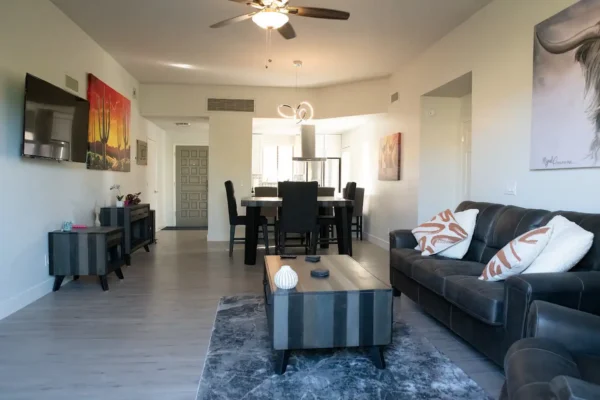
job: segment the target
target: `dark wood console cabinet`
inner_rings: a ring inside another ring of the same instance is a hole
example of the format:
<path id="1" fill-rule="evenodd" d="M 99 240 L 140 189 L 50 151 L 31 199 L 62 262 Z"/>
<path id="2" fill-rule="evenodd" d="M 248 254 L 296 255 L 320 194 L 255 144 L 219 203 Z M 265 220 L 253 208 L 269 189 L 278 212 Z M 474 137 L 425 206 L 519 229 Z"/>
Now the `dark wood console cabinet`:
<path id="1" fill-rule="evenodd" d="M 124 231 L 124 247 L 125 261 L 127 265 L 131 265 L 131 254 L 142 247 L 149 253 L 149 244 L 153 243 L 154 237 L 153 233 L 154 225 L 149 204 L 138 204 L 138 205 L 119 207 L 105 207 L 101 209 L 100 218 L 102 226 L 122 227 Z"/>

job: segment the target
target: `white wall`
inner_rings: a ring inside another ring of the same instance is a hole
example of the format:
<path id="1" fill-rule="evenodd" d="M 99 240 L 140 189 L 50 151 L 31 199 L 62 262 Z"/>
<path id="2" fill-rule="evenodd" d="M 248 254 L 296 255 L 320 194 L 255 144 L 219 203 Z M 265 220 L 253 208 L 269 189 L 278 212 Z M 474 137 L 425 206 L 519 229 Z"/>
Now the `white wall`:
<path id="1" fill-rule="evenodd" d="M 245 214 L 245 210 L 240 207 L 241 198 L 251 195 L 252 143 L 252 117 L 248 115 L 244 118 L 238 115 L 233 118 L 233 113 L 216 113 L 210 117 L 209 138 L 210 143 L 209 166 L 209 224 L 208 241 L 229 241 L 229 222 L 227 210 L 227 202 L 224 185 L 224 181 L 231 180 L 233 184 L 238 203 L 238 210 L 239 214 Z"/>
<path id="2" fill-rule="evenodd" d="M 170 130 L 166 132 L 165 139 L 165 143 L 162 149 L 165 162 L 163 172 L 165 177 L 164 190 L 164 202 L 165 226 L 176 226 L 176 214 L 175 185 L 176 181 L 175 170 L 175 146 L 209 146 L 209 122 L 205 123 L 194 123 L 189 129 L 183 130 Z M 211 150 L 209 147 L 209 160 L 211 156 Z"/>
<path id="3" fill-rule="evenodd" d="M 596 200 L 600 195 L 600 169 L 549 171 L 529 171 L 532 95 L 533 30 L 535 25 L 574 3 L 572 0 L 523 1 L 517 0 L 496 0 L 475 15 L 392 76 L 390 92 L 400 92 L 400 100 L 389 107 L 388 118 L 371 123 L 371 142 L 363 145 L 373 147 L 380 136 L 397 131 L 403 132 L 403 181 L 399 183 L 376 183 L 371 198 L 379 197 L 379 207 L 370 207 L 369 233 L 381 237 L 393 223 L 395 228 L 413 228 L 417 222 L 420 209 L 427 205 L 427 199 L 418 199 L 418 186 L 424 184 L 427 177 L 420 174 L 421 158 L 428 157 L 428 149 L 421 146 L 421 96 L 430 91 L 471 71 L 473 75 L 472 114 L 472 148 L 471 191 L 473 200 L 551 209 L 567 209 L 588 212 L 600 212 L 600 204 Z M 504 195 L 506 184 L 518 183 L 518 196 Z M 375 165 L 373 161 L 369 161 L 364 168 Z M 388 187 L 386 192 L 378 187 Z"/>
<path id="4" fill-rule="evenodd" d="M 224 86 L 194 85 L 152 84 L 142 84 L 140 90 L 142 116 L 151 117 L 202 117 L 211 115 L 206 109 L 208 97 L 224 98 L 255 99 L 254 118 L 281 118 L 277 112 L 277 106 L 281 104 L 296 104 L 302 101 L 310 101 L 315 109 L 315 118 L 322 119 L 379 113 L 386 112 L 390 100 L 389 93 L 389 78 L 373 80 L 337 85 L 314 89 L 274 88 L 268 87 Z"/>
<path id="5" fill-rule="evenodd" d="M 418 193 L 418 201 L 419 205 L 418 214 L 418 223 L 430 220 L 433 216 L 447 208 L 453 209 L 458 205 L 460 194 L 460 125 L 462 104 L 460 98 L 421 97 L 421 124 L 420 141 L 421 155 L 419 164 L 420 174 Z"/>
<path id="6" fill-rule="evenodd" d="M 395 120 L 384 114 L 368 116 L 364 125 L 358 127 L 342 135 L 342 151 L 349 151 L 351 156 L 350 179 L 356 182 L 358 187 L 365 187 L 364 220 L 364 230 L 369 240 L 383 247 L 387 246 L 389 231 L 405 225 L 413 226 L 416 221 L 417 199 L 416 192 L 418 181 L 418 168 L 408 168 L 418 160 L 418 153 L 405 151 L 409 148 L 414 148 L 415 144 L 409 143 L 414 138 L 403 133 L 402 138 L 402 180 L 394 182 L 378 180 L 379 141 L 382 137 L 398 132 Z"/>
<path id="7" fill-rule="evenodd" d="M 186 85 L 162 84 L 142 84 L 140 90 L 140 94 L 142 114 L 147 117 L 209 117 L 211 113 L 207 111 L 207 98 L 255 99 L 255 113 L 232 113 L 229 118 L 235 118 L 241 114 L 251 115 L 255 117 L 270 118 L 281 118 L 277 112 L 277 106 L 281 104 L 297 103 L 304 100 L 315 103 L 315 91 L 311 89 L 301 89 L 297 91 L 292 88 L 279 88 L 232 86 Z"/>
<path id="8" fill-rule="evenodd" d="M 94 205 L 109 205 L 115 200 L 108 187 L 117 182 L 125 192 L 145 191 L 146 170 L 133 162 L 130 173 L 87 171 L 85 164 L 61 163 L 20 158 L 25 73 L 29 72 L 63 88 L 66 73 L 78 80 L 80 85 L 78 95 L 86 98 L 87 84 L 87 73 L 93 73 L 128 98 L 138 83 L 119 64 L 51 3 L 45 0 L 0 1 L 1 22 L 0 27 L 0 77 L 0 186 L 2 190 L 0 209 L 2 223 L 0 229 L 0 319 L 51 291 L 53 279 L 49 275 L 45 260 L 47 250 L 47 232 L 59 228 L 63 221 L 72 219 L 78 223 L 92 224 Z M 132 158 L 136 151 L 136 139 L 146 139 L 144 120 L 139 115 L 137 100 L 132 100 L 131 141 Z M 157 129 L 154 134 L 161 136 Z"/>
<path id="9" fill-rule="evenodd" d="M 156 227 L 157 231 L 167 226 L 166 219 L 167 216 L 165 206 L 166 208 L 165 188 L 169 188 L 166 185 L 166 169 L 167 165 L 163 149 L 166 147 L 167 139 L 165 131 L 152 122 L 145 119 L 141 119 L 141 127 L 139 134 L 143 136 L 144 132 L 147 136 L 147 139 L 155 142 L 157 154 L 157 159 L 153 160 L 150 153 L 148 159 L 148 166 L 144 167 L 146 175 L 146 186 L 142 194 L 142 199 L 147 198 L 146 194 L 149 194 L 152 189 L 147 184 L 151 179 L 150 174 L 157 173 L 156 182 L 156 189 L 159 192 L 156 197 L 156 204 L 150 204 L 155 211 Z"/>

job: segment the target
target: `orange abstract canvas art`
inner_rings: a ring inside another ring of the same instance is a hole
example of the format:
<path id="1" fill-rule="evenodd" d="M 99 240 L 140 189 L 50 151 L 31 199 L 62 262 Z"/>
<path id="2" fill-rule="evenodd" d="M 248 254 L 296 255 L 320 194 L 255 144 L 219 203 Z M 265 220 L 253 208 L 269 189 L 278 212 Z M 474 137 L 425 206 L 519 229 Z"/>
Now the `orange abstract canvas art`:
<path id="1" fill-rule="evenodd" d="M 87 163 L 88 169 L 129 172 L 131 168 L 130 155 L 130 135 L 131 101 L 110 87 L 93 75 L 89 73 L 88 84 L 88 99 L 90 106 L 88 141 L 88 152 Z"/>
<path id="2" fill-rule="evenodd" d="M 397 133 L 392 135 L 387 136 L 380 139 L 379 156 L 379 161 L 378 178 L 382 181 L 399 181 L 401 178 L 401 133 Z"/>

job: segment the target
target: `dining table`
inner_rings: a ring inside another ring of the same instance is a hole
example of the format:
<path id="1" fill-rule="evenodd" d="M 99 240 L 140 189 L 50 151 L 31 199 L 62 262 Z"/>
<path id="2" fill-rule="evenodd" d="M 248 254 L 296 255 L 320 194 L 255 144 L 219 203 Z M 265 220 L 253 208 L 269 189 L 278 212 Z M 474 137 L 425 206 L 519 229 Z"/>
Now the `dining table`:
<path id="1" fill-rule="evenodd" d="M 282 207 L 283 201 L 282 197 L 246 197 L 241 199 L 241 205 L 246 208 L 245 247 L 245 252 L 244 261 L 246 265 L 256 265 L 258 237 L 258 231 L 260 223 L 261 210 L 263 207 L 268 208 L 277 208 Z M 351 226 L 353 207 L 354 201 L 338 197 L 320 197 L 317 198 L 319 208 L 333 208 L 334 210 L 338 249 L 339 254 L 346 254 L 352 256 Z"/>

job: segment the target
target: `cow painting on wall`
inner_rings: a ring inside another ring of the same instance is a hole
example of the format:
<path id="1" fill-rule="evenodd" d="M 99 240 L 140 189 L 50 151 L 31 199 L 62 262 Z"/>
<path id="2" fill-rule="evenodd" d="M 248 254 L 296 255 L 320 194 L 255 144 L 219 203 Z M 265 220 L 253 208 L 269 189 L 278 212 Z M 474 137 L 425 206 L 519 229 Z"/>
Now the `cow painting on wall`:
<path id="1" fill-rule="evenodd" d="M 535 170 L 548 169 L 600 167 L 600 0 L 582 0 L 567 9 L 542 22 L 535 27 L 534 44 L 534 73 L 531 148 L 530 168 Z"/>

